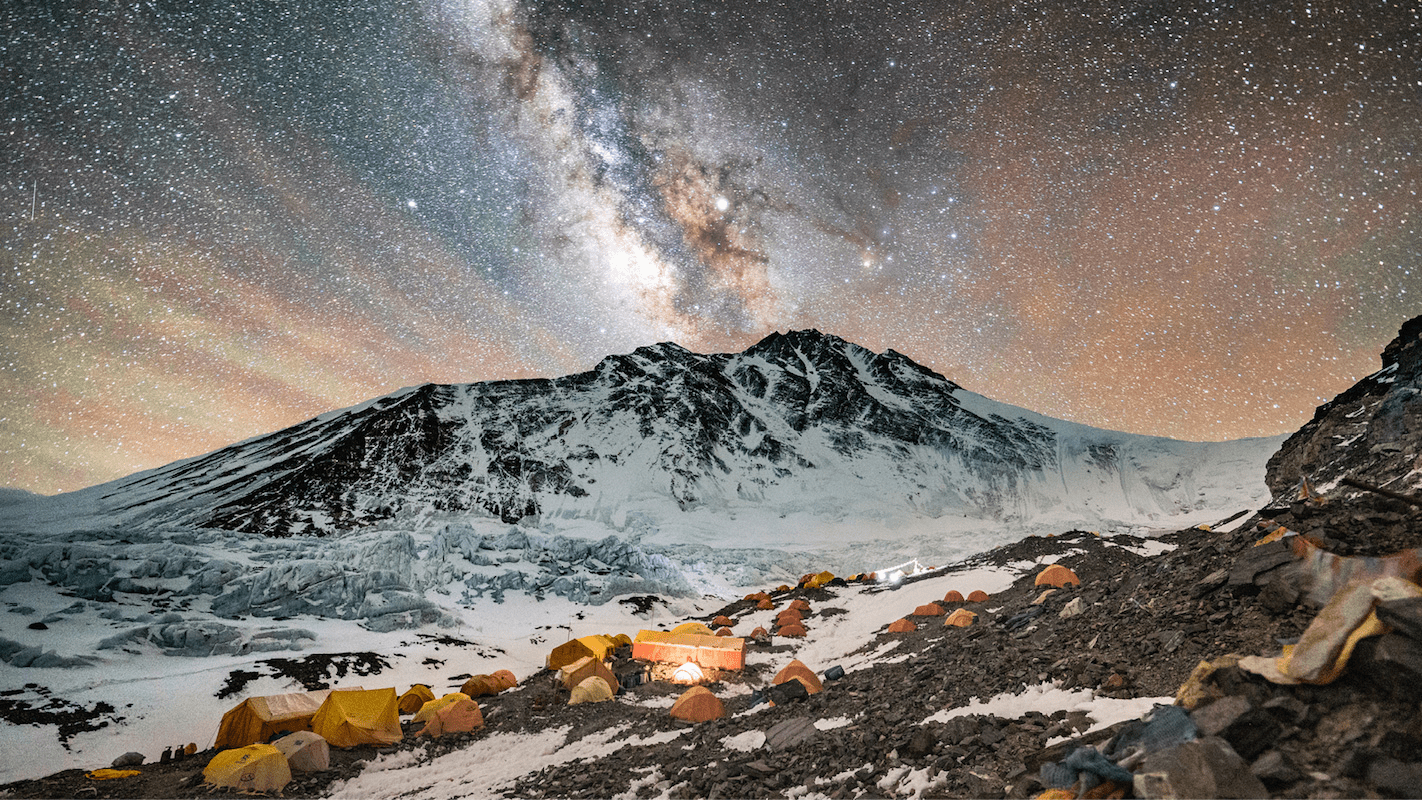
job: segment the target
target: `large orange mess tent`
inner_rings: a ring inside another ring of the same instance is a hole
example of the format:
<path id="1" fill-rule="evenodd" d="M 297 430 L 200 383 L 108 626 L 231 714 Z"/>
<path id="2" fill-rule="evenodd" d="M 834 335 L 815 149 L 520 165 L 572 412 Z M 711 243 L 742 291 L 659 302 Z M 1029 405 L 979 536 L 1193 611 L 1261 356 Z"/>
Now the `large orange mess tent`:
<path id="1" fill-rule="evenodd" d="M 736 637 L 719 637 L 712 635 L 690 634 L 678 634 L 673 632 L 642 630 L 633 641 L 632 658 L 671 664 L 694 663 L 704 667 L 734 670 L 743 669 L 745 662 L 744 639 Z"/>
<path id="2" fill-rule="evenodd" d="M 331 692 L 311 721 L 311 730 L 324 737 L 331 746 L 342 748 L 368 744 L 381 746 L 400 741 L 403 737 L 398 714 L 398 698 L 392 686 L 386 689 Z"/>
<path id="3" fill-rule="evenodd" d="M 333 690 L 326 690 L 254 697 L 248 698 L 223 715 L 213 748 L 220 750 L 268 741 L 277 734 L 311 730 L 311 720 Z M 334 691 L 360 691 L 340 689 Z"/>

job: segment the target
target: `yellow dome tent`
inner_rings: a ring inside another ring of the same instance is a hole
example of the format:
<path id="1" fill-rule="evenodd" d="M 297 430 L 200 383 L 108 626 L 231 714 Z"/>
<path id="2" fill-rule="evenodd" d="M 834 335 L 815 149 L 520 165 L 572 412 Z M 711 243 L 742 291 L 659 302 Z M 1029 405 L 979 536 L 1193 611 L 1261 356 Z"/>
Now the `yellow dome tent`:
<path id="1" fill-rule="evenodd" d="M 393 687 L 375 690 L 332 692 L 312 719 L 311 729 L 325 738 L 331 746 L 342 748 L 364 744 L 387 745 L 402 740 L 403 736 L 399 721 L 397 696 Z"/>
<path id="2" fill-rule="evenodd" d="M 286 758 L 277 747 L 267 744 L 253 744 L 244 747 L 226 750 L 217 754 L 203 771 L 204 782 L 220 787 L 228 787 L 244 791 L 267 792 L 280 792 L 291 780 L 291 771 Z"/>
<path id="3" fill-rule="evenodd" d="M 711 636 L 715 634 L 712 629 L 704 624 L 696 622 L 688 622 L 677 626 L 671 630 L 672 633 L 678 635 L 690 634 Z"/>
<path id="4" fill-rule="evenodd" d="M 613 696 L 613 692 L 607 680 L 599 676 L 591 676 L 582 681 L 572 689 L 569 705 L 594 702 L 603 702 L 611 700 Z"/>
<path id="5" fill-rule="evenodd" d="M 398 703 L 399 713 L 404 715 L 413 714 L 419 711 L 423 704 L 436 698 L 431 689 L 423 684 L 416 684 L 400 697 Z"/>

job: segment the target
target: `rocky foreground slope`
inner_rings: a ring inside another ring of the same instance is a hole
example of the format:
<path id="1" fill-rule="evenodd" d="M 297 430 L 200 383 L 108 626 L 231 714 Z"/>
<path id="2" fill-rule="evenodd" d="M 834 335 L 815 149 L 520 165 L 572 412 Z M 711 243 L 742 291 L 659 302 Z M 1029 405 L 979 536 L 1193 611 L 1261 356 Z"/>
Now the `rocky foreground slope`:
<path id="1" fill-rule="evenodd" d="M 419 796 L 439 796 L 420 771 L 440 776 L 439 759 L 489 743 L 516 760 L 518 741 L 632 740 L 609 753 L 550 765 L 500 787 L 508 797 L 1037 796 L 1055 785 L 1081 796 L 1170 796 L 1161 779 L 1172 783 L 1176 797 L 1413 797 L 1422 773 L 1422 643 L 1414 604 L 1410 623 L 1358 645 L 1341 678 L 1324 685 L 1278 685 L 1240 667 L 1231 655 L 1274 655 L 1306 632 L 1319 614 L 1303 587 L 1310 580 L 1283 544 L 1255 546 L 1264 531 L 1250 523 L 1229 534 L 1191 528 L 1158 540 L 1172 549 L 1146 556 L 1143 540 L 1078 532 L 1030 539 L 989 552 L 967 564 L 877 591 L 891 593 L 951 582 L 955 573 L 987 564 L 1024 565 L 1053 561 L 1070 567 L 1082 581 L 1042 598 L 1031 567 L 1008 589 L 977 605 L 978 623 L 967 628 L 944 628 L 941 617 L 918 617 L 915 633 L 878 632 L 860 652 L 893 652 L 824 685 L 824 692 L 767 707 L 742 688 L 768 685 L 773 669 L 761 666 L 710 687 L 725 698 L 727 718 L 693 725 L 670 718 L 664 705 L 682 689 L 660 681 L 628 688 L 617 702 L 572 707 L 551 674 L 535 675 L 515 690 L 481 700 L 486 728 L 430 742 L 410 735 L 395 748 L 339 750 L 330 771 L 300 777 L 284 791 L 289 798 L 370 792 L 360 781 L 369 760 L 406 765 L 401 781 Z M 176 763 L 145 767 L 140 778 L 95 783 L 76 770 L 0 788 L 6 797 L 202 797 L 212 792 L 198 782 L 210 751 Z M 1312 506 L 1310 520 L 1332 519 L 1358 557 L 1378 556 L 1359 517 L 1398 523 L 1413 533 L 1386 543 L 1422 549 L 1422 513 L 1406 502 L 1365 494 Z M 1177 707 L 1167 732 L 1190 742 L 1142 740 L 1141 723 L 1124 722 L 1097 730 L 1091 712 L 1066 712 L 1051 694 L 1072 690 L 1085 699 L 1173 698 L 1188 684 L 1192 711 Z M 862 587 L 832 586 L 772 593 L 778 607 L 799 596 L 812 604 L 807 627 L 845 612 Z M 796 655 L 796 640 L 775 638 L 756 647 L 787 663 Z M 1103 785 L 1104 763 L 1156 781 Z M 1005 695 L 1021 699 L 973 714 L 970 702 Z M 753 603 L 741 600 L 719 611 L 734 618 L 746 615 Z M 1202 660 L 1217 666 L 1203 681 L 1189 681 Z M 309 687 L 336 682 L 333 675 L 313 675 Z M 1112 759 L 1081 757 L 1082 746 Z"/>

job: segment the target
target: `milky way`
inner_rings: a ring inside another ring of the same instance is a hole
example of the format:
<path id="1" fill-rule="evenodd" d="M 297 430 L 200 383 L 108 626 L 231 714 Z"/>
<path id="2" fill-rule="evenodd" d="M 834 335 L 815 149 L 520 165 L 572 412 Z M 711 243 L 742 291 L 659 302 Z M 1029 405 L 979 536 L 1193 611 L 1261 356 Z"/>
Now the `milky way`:
<path id="1" fill-rule="evenodd" d="M 602 356 L 669 339 L 700 352 L 740 350 L 773 330 L 815 327 L 877 350 L 894 348 L 980 393 L 1057 417 L 1120 430 L 1204 441 L 1295 430 L 1319 404 L 1377 366 L 1377 353 L 1421 304 L 1422 14 L 1414 3 L 941 3 L 442 1 L 154 2 L 136 4 L 26 3 L 0 10 L 0 322 L 0 449 L 4 484 L 44 492 L 70 490 L 213 449 L 411 384 L 558 375 L 589 368 Z"/>

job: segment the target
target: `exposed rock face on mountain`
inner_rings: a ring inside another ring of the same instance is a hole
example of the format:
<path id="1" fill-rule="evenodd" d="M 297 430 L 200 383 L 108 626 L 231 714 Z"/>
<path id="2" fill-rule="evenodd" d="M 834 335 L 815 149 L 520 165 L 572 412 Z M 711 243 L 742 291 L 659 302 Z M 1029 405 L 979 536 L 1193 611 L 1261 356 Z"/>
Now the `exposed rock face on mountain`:
<path id="1" fill-rule="evenodd" d="M 675 510 L 758 508 L 835 518 L 908 514 L 1019 522 L 1049 509 L 1079 512 L 1080 519 L 1146 519 L 1251 502 L 1263 489 L 1252 476 L 1277 442 L 1271 439 L 1205 445 L 1117 433 L 1050 419 L 975 395 L 891 349 L 881 355 L 815 330 L 771 335 L 742 353 L 701 355 L 667 342 L 605 359 L 591 371 L 556 379 L 425 386 L 409 389 L 202 456 L 88 490 L 107 524 L 139 520 L 276 535 L 345 531 L 394 517 L 431 514 L 489 516 L 512 522 L 532 516 L 591 519 L 619 528 L 650 507 Z"/>
<path id="2" fill-rule="evenodd" d="M 1283 495 L 1305 478 L 1315 487 L 1327 486 L 1351 476 L 1397 491 L 1408 491 L 1422 485 L 1422 463 L 1417 459 L 1422 450 L 1422 348 L 1422 315 L 1405 322 L 1396 338 L 1382 352 L 1382 368 L 1317 409 L 1313 419 L 1291 436 L 1268 462 L 1266 480 L 1275 496 Z"/>

